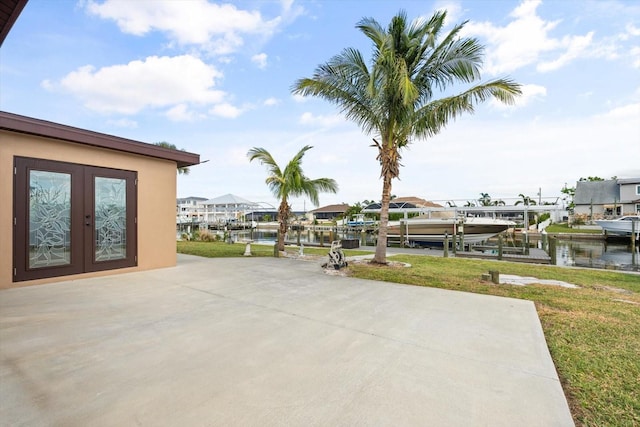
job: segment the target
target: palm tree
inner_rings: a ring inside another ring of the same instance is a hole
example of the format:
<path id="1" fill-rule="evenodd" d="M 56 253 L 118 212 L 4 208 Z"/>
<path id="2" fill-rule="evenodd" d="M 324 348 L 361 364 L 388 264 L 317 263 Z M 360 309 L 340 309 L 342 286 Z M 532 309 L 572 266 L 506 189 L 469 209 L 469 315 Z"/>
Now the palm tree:
<path id="1" fill-rule="evenodd" d="M 263 148 L 254 147 L 248 151 L 249 161 L 258 160 L 267 167 L 269 174 L 265 181 L 275 197 L 280 200 L 278 212 L 279 229 L 277 245 L 279 251 L 284 251 L 284 237 L 287 230 L 288 220 L 291 213 L 291 207 L 288 202 L 289 198 L 306 195 L 315 207 L 319 206 L 319 192 L 326 192 L 337 193 L 338 185 L 333 179 L 321 178 L 312 180 L 305 176 L 301 166 L 303 156 L 312 146 L 306 145 L 289 162 L 283 171 L 277 164 L 270 153 Z"/>
<path id="2" fill-rule="evenodd" d="M 429 20 L 418 19 L 409 24 L 405 12 L 401 11 L 392 19 L 386 31 L 374 18 L 364 18 L 356 26 L 373 44 L 372 62 L 368 66 L 358 49 L 349 48 L 317 67 L 312 77 L 297 80 L 292 88 L 293 94 L 321 97 L 339 106 L 346 118 L 357 123 L 366 134 L 374 134 L 372 147 L 377 148 L 377 159 L 381 164 L 382 195 L 378 241 L 373 263 L 386 264 L 387 229 L 389 204 L 393 179 L 399 176 L 402 150 L 416 139 L 427 139 L 439 133 L 451 119 L 455 119 L 463 113 L 473 113 L 475 105 L 492 97 L 506 103 L 512 103 L 516 95 L 521 93 L 519 85 L 509 79 L 498 79 L 471 87 L 457 94 L 435 99 L 434 91 L 447 91 L 456 82 L 471 83 L 480 79 L 483 48 L 476 39 L 458 37 L 465 23 L 454 26 L 438 43 L 445 22 L 446 12 L 436 12 Z"/>
<path id="3" fill-rule="evenodd" d="M 481 196 L 478 200 L 480 202 L 480 206 L 491 206 L 493 205 L 492 200 L 489 194 L 487 193 L 480 193 L 480 197 Z"/>
<path id="4" fill-rule="evenodd" d="M 175 145 L 168 142 L 162 141 L 163 142 L 158 142 L 153 145 L 156 145 L 165 148 L 176 150 L 178 150 L 179 149 Z M 191 170 L 187 167 L 178 167 L 177 170 L 178 174 L 181 174 L 188 175 L 190 171 Z M 181 151 L 185 151 L 184 149 L 180 149 Z"/>
<path id="5" fill-rule="evenodd" d="M 536 201 L 532 198 L 523 194 L 519 194 L 518 196 L 523 200 L 520 200 L 515 202 L 515 205 L 518 205 L 522 203 L 527 206 L 534 205 L 536 205 Z"/>

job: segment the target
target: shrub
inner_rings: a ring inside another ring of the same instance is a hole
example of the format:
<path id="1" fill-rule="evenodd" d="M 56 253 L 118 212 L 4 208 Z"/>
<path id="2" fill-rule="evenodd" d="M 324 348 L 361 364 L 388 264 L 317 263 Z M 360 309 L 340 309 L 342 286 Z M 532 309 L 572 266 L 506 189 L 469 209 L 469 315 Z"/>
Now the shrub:
<path id="1" fill-rule="evenodd" d="M 217 236 L 209 231 L 210 230 L 201 230 L 199 234 L 199 238 L 198 240 L 205 242 L 212 242 L 217 240 L 216 238 Z"/>

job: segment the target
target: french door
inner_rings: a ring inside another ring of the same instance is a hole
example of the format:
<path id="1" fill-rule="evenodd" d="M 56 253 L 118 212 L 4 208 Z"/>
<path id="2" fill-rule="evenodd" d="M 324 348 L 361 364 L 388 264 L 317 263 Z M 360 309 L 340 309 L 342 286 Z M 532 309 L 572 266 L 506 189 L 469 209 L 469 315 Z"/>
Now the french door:
<path id="1" fill-rule="evenodd" d="M 137 213 L 136 172 L 40 159 L 14 157 L 14 281 L 21 281 L 127 267 L 137 265 L 137 236 L 136 217 Z"/>

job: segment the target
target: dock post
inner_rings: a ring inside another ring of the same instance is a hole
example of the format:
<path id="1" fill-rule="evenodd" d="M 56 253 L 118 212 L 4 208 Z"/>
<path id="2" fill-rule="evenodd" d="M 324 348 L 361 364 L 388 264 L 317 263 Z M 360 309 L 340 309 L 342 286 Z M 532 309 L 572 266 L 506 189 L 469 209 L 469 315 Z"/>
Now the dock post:
<path id="1" fill-rule="evenodd" d="M 301 232 L 300 228 L 298 228 L 297 233 L 297 245 L 300 246 L 301 236 Z"/>
<path id="2" fill-rule="evenodd" d="M 361 246 L 365 246 L 366 242 L 366 233 L 364 229 L 362 229 L 360 235 L 360 244 Z"/>
<path id="3" fill-rule="evenodd" d="M 324 245 L 324 232 L 322 231 L 320 231 L 320 247 L 323 247 Z"/>
<path id="4" fill-rule="evenodd" d="M 491 277 L 491 282 L 495 284 L 500 284 L 499 275 L 499 271 L 495 270 L 490 270 L 489 273 Z"/>
<path id="5" fill-rule="evenodd" d="M 541 240 L 542 248 L 544 251 L 548 251 L 548 238 L 546 230 L 543 230 L 541 233 Z"/>
<path id="6" fill-rule="evenodd" d="M 632 253 L 635 253 L 636 244 L 636 240 L 638 237 L 638 231 L 636 225 L 637 225 L 637 221 L 631 221 L 631 249 Z"/>
<path id="7" fill-rule="evenodd" d="M 274 246 L 274 257 L 278 258 L 279 256 L 278 244 L 279 236 L 279 229 L 276 233 L 276 240 Z"/>
<path id="8" fill-rule="evenodd" d="M 456 234 L 453 234 L 452 237 L 452 250 L 453 254 L 456 254 L 457 250 L 457 243 Z"/>
<path id="9" fill-rule="evenodd" d="M 445 234 L 445 237 L 443 243 L 443 256 L 444 258 L 448 258 L 449 254 L 449 239 L 448 235 Z"/>
<path id="10" fill-rule="evenodd" d="M 549 240 L 549 252 L 550 260 L 552 265 L 557 265 L 556 241 L 556 237 L 550 237 Z"/>
<path id="11" fill-rule="evenodd" d="M 464 240 L 464 231 L 461 231 L 460 234 L 460 249 L 463 253 L 465 251 Z"/>
<path id="12" fill-rule="evenodd" d="M 501 233 L 498 237 L 498 255 L 497 259 L 500 260 L 504 259 L 503 258 L 503 236 Z"/>

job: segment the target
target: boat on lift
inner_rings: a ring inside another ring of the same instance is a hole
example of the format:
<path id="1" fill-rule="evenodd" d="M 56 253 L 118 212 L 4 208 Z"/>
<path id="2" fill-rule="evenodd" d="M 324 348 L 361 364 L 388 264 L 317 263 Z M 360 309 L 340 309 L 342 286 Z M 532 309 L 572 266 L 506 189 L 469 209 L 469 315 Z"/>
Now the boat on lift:
<path id="1" fill-rule="evenodd" d="M 415 217 L 389 223 L 387 231 L 389 241 L 396 241 L 408 246 L 419 246 L 442 245 L 446 237 L 451 238 L 459 233 L 464 233 L 464 242 L 473 244 L 485 241 L 515 226 L 515 222 L 506 220 L 480 217 L 466 218 L 433 218 Z"/>
<path id="2" fill-rule="evenodd" d="M 636 239 L 637 241 L 640 237 L 640 215 L 627 215 L 616 219 L 606 220 L 596 220 L 595 223 L 601 227 L 606 235 L 611 236 L 630 237 L 632 233 L 635 233 Z"/>

